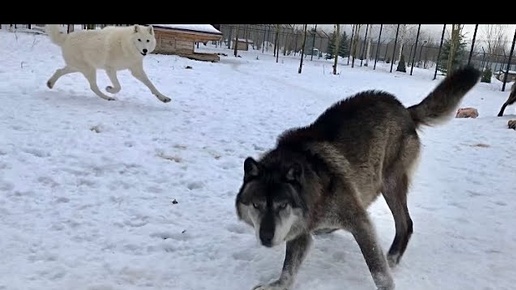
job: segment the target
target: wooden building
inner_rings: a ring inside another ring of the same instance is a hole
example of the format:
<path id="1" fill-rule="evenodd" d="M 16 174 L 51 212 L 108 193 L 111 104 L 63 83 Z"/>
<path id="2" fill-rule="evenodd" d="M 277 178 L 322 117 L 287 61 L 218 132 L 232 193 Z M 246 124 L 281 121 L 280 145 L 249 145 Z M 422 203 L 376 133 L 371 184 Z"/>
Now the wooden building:
<path id="1" fill-rule="evenodd" d="M 172 54 L 198 60 L 216 62 L 220 60 L 220 56 L 215 53 L 197 52 L 195 50 L 197 43 L 206 43 L 210 41 L 218 41 L 222 39 L 222 33 L 209 24 L 205 25 L 188 25 L 166 24 L 151 24 L 153 25 L 157 42 L 154 53 L 161 54 Z"/>
<path id="2" fill-rule="evenodd" d="M 511 82 L 516 81 L 516 71 L 512 70 L 506 71 L 508 70 L 499 70 L 496 74 L 495 72 L 495 76 L 498 80 L 503 82 L 505 77 L 505 74 L 507 74 L 507 82 Z"/>
<path id="3" fill-rule="evenodd" d="M 232 47 L 234 50 L 234 46 L 236 42 L 237 48 L 237 50 L 247 51 L 249 50 L 249 46 L 253 46 L 254 48 L 253 44 L 254 44 L 252 40 L 248 39 L 243 39 L 239 38 L 238 40 L 234 39 L 233 38 L 233 43 Z"/>

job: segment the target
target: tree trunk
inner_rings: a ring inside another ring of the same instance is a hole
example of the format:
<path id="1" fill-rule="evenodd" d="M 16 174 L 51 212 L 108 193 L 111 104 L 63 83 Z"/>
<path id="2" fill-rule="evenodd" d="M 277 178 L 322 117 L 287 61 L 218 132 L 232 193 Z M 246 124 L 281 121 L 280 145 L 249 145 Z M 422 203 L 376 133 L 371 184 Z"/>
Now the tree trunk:
<path id="1" fill-rule="evenodd" d="M 451 43 L 447 66 L 447 75 L 451 74 L 453 70 L 453 65 L 455 57 L 455 53 L 457 49 L 459 46 L 460 39 L 461 25 L 459 24 L 452 24 L 451 39 Z"/>
<path id="2" fill-rule="evenodd" d="M 284 33 L 284 41 L 283 52 L 283 56 L 286 56 L 287 54 L 287 49 L 289 48 L 290 44 L 289 34 L 287 30 L 287 33 Z"/>
<path id="3" fill-rule="evenodd" d="M 276 27 L 274 43 L 273 56 L 277 58 L 276 59 L 278 58 L 279 48 L 279 24 L 277 24 Z M 277 60 L 276 61 L 277 63 Z"/>
<path id="4" fill-rule="evenodd" d="M 266 38 L 266 35 L 267 29 L 264 29 L 264 32 L 262 46 L 262 53 L 264 53 L 265 46 L 266 46 L 268 42 Z"/>
<path id="5" fill-rule="evenodd" d="M 383 28 L 383 24 L 380 25 L 380 26 L 378 38 L 377 45 L 376 49 L 375 58 L 373 69 L 377 68 L 376 67 L 377 60 L 381 45 L 381 36 Z M 386 50 L 387 52 L 387 47 Z M 385 61 L 385 58 L 384 59 Z"/>
<path id="6" fill-rule="evenodd" d="M 352 50 L 352 57 L 351 66 L 353 69 L 356 56 L 356 52 L 358 47 L 359 37 L 359 35 L 362 24 L 356 24 L 356 29 L 354 37 L 353 45 Z M 340 35 L 339 36 L 340 38 Z"/>
<path id="7" fill-rule="evenodd" d="M 246 48 L 249 48 L 249 42 L 248 29 L 248 25 L 247 23 L 244 27 L 244 34 L 246 46 Z"/>
<path id="8" fill-rule="evenodd" d="M 400 46 L 398 55 L 397 60 L 398 61 L 400 60 L 402 52 L 403 52 L 403 48 L 405 40 L 406 32 L 406 24 L 402 24 L 401 26 L 400 24 L 400 36 L 399 40 Z"/>
<path id="9" fill-rule="evenodd" d="M 315 39 L 317 31 L 317 24 L 315 24 L 315 25 L 312 41 L 312 47 L 311 58 L 311 62 L 313 59 L 313 54 L 315 46 Z"/>
<path id="10" fill-rule="evenodd" d="M 70 33 L 74 31 L 74 24 L 68 24 L 67 27 L 67 33 Z"/>
<path id="11" fill-rule="evenodd" d="M 239 35 L 239 27 L 240 29 L 239 25 L 237 25 L 236 30 L 235 40 L 234 47 L 234 56 L 237 57 L 238 55 L 238 51 Z"/>
<path id="12" fill-rule="evenodd" d="M 280 26 L 281 25 L 277 24 L 276 31 L 275 49 L 276 63 L 280 62 L 279 61 L 279 38 L 280 30 Z"/>
<path id="13" fill-rule="evenodd" d="M 367 24 L 364 38 L 363 46 L 361 54 L 361 59 L 360 66 L 364 65 L 363 64 L 363 61 L 366 56 L 367 50 L 366 52 L 367 46 L 369 44 L 367 44 L 369 28 L 369 24 Z"/>
<path id="14" fill-rule="evenodd" d="M 228 47 L 226 48 L 231 49 L 232 39 L 233 26 L 231 26 L 229 30 L 228 41 Z M 235 43 L 234 45 L 236 45 Z"/>
<path id="15" fill-rule="evenodd" d="M 365 62 L 364 66 L 368 66 L 368 64 L 370 57 L 371 50 L 372 38 L 370 37 L 369 36 L 366 50 Z"/>
<path id="16" fill-rule="evenodd" d="M 354 43 L 354 39 L 355 27 L 357 25 L 352 25 L 352 29 L 350 41 L 349 54 L 348 53 L 347 65 L 349 65 L 352 53 L 352 48 Z"/>
<path id="17" fill-rule="evenodd" d="M 336 28 L 335 33 L 336 37 L 335 38 L 335 47 L 337 52 L 336 53 L 334 61 L 333 70 L 333 74 L 336 75 L 337 73 L 337 68 L 339 55 L 338 53 L 340 45 L 340 37 L 341 39 L 340 30 L 340 24 L 336 24 Z"/>
<path id="18" fill-rule="evenodd" d="M 304 31 L 302 43 L 301 52 L 300 65 L 298 71 L 299 75 L 302 71 L 302 68 L 304 56 L 304 51 L 306 42 L 307 32 L 307 24 L 304 24 Z"/>

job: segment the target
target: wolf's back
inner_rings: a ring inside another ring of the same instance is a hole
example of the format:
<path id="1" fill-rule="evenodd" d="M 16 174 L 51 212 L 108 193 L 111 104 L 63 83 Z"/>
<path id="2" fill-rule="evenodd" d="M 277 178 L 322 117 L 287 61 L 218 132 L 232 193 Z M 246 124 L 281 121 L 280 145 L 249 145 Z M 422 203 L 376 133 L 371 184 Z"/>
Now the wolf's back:
<path id="1" fill-rule="evenodd" d="M 418 104 L 409 107 L 408 110 L 417 127 L 424 125 L 430 126 L 439 124 L 447 121 L 452 118 L 458 106 L 463 98 L 478 82 L 481 74 L 480 71 L 471 66 L 466 66 L 456 70 L 445 78 L 429 95 Z"/>

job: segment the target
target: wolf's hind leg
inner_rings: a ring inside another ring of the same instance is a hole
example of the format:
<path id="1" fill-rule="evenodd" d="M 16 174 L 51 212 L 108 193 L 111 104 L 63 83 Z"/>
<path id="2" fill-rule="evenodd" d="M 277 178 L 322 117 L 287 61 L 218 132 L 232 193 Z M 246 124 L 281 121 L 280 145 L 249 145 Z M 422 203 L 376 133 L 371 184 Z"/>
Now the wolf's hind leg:
<path id="1" fill-rule="evenodd" d="M 117 73 L 116 70 L 112 69 L 106 69 L 106 73 L 110 80 L 113 86 L 108 86 L 106 87 L 106 91 L 112 94 L 116 94 L 117 93 L 121 90 L 121 86 L 117 77 Z"/>
<path id="2" fill-rule="evenodd" d="M 90 85 L 90 89 L 96 94 L 103 99 L 110 101 L 115 100 L 115 98 L 111 97 L 108 96 L 101 92 L 99 88 L 98 87 L 96 77 L 96 69 L 94 68 L 87 68 L 82 71 L 82 72 L 85 77 L 88 81 Z"/>
<path id="3" fill-rule="evenodd" d="M 64 67 L 56 70 L 54 74 L 50 77 L 46 84 L 48 88 L 52 89 L 58 79 L 63 76 L 67 74 L 74 73 L 78 71 L 68 66 L 66 66 Z"/>
<path id="4" fill-rule="evenodd" d="M 389 173 L 384 178 L 382 186 L 382 192 L 387 204 L 391 211 L 395 222 L 395 236 L 393 241 L 387 254 L 387 259 L 391 268 L 399 263 L 406 249 L 413 232 L 413 223 L 408 210 L 407 201 L 407 194 L 410 183 L 410 179 L 417 167 L 419 161 L 420 149 L 421 145 L 417 135 L 412 135 L 406 137 L 399 149 L 398 159 L 385 171 Z"/>
<path id="5" fill-rule="evenodd" d="M 503 116 L 505 110 L 507 106 L 511 105 L 516 102 L 516 89 L 514 90 L 512 90 L 507 100 L 502 106 L 497 116 L 499 117 Z"/>
<path id="6" fill-rule="evenodd" d="M 393 267 L 398 264 L 405 251 L 413 231 L 413 223 L 408 210 L 407 202 L 408 180 L 407 174 L 403 174 L 400 176 L 391 176 L 384 182 L 383 193 L 385 200 L 393 215 L 395 226 L 395 236 L 387 255 L 388 261 L 390 266 Z"/>

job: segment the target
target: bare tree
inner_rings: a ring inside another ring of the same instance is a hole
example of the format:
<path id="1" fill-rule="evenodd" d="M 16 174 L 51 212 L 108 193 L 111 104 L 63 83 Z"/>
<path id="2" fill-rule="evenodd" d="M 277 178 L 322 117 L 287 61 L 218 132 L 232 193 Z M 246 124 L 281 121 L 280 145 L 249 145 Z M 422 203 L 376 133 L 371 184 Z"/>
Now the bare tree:
<path id="1" fill-rule="evenodd" d="M 351 57 L 352 49 L 354 42 L 354 37 L 355 29 L 356 25 L 352 24 L 351 27 L 351 32 L 350 43 L 349 52 L 347 60 L 347 65 L 349 65 Z"/>
<path id="2" fill-rule="evenodd" d="M 286 56 L 287 54 L 287 50 L 289 50 L 290 43 L 291 41 L 290 37 L 291 33 L 290 34 L 290 29 L 285 30 L 284 28 L 283 32 L 284 38 L 283 36 L 284 41 L 283 48 L 283 55 Z"/>
<path id="3" fill-rule="evenodd" d="M 276 63 L 278 63 L 279 59 L 279 36 L 281 27 L 280 24 L 277 24 L 276 28 L 275 45 L 275 54 L 274 54 L 276 58 Z"/>
<path id="4" fill-rule="evenodd" d="M 304 24 L 304 28 L 302 44 L 301 51 L 300 65 L 298 71 L 299 75 L 302 71 L 302 68 L 304 56 L 304 51 L 306 42 L 307 32 L 307 24 Z"/>
<path id="5" fill-rule="evenodd" d="M 417 49 L 416 45 L 425 37 L 424 33 L 421 29 L 420 25 L 415 26 L 408 26 L 406 32 L 404 39 L 404 42 L 405 48 L 409 48 L 409 63 L 411 58 L 415 56 Z M 418 32 L 419 30 L 419 34 L 418 36 Z"/>
<path id="6" fill-rule="evenodd" d="M 274 45 L 273 52 L 273 56 L 277 57 L 276 58 L 276 62 L 278 62 L 279 44 L 279 37 L 280 25 L 278 24 L 276 24 L 275 31 Z"/>
<path id="7" fill-rule="evenodd" d="M 341 39 L 340 30 L 340 24 L 336 24 L 335 27 L 335 46 L 337 53 L 335 53 L 335 56 L 333 68 L 333 74 L 336 75 L 337 73 L 338 57 L 339 59 L 338 49 L 340 46 L 340 37 Z"/>
<path id="8" fill-rule="evenodd" d="M 404 45 L 406 41 L 407 31 L 407 24 L 400 24 L 399 35 L 399 50 L 398 55 L 396 60 L 399 61 L 403 52 Z"/>
<path id="9" fill-rule="evenodd" d="M 393 65 L 395 61 L 394 59 L 395 57 L 395 53 L 398 40 L 400 24 L 398 24 L 397 27 L 395 36 L 394 40 L 394 44 L 392 58 L 390 68 L 390 72 L 392 72 Z"/>
<path id="10" fill-rule="evenodd" d="M 371 24 L 369 28 L 370 32 L 368 37 L 367 39 L 367 43 L 365 57 L 365 62 L 364 66 L 368 66 L 369 58 L 370 60 L 371 49 L 372 41 L 373 29 L 373 25 Z"/>
<path id="11" fill-rule="evenodd" d="M 246 46 L 248 49 L 249 45 L 249 31 L 248 26 L 250 25 L 246 24 L 244 27 L 244 34 Z M 254 47 L 254 43 L 252 43 L 252 47 Z"/>
<path id="12" fill-rule="evenodd" d="M 240 27 L 238 24 L 236 27 L 235 41 L 234 44 L 234 56 L 237 57 L 238 55 L 238 49 L 239 37 L 239 33 Z"/>
<path id="13" fill-rule="evenodd" d="M 312 30 L 312 36 L 311 55 L 310 59 L 312 62 L 313 58 L 314 51 L 315 45 L 315 39 L 317 32 L 317 24 L 315 24 L 315 26 Z"/>
<path id="14" fill-rule="evenodd" d="M 371 54 L 372 37 L 368 37 L 367 42 L 365 58 L 365 61 L 364 66 L 368 66 Z"/>
<path id="15" fill-rule="evenodd" d="M 360 59 L 361 59 L 360 63 L 360 67 L 361 65 L 362 67 L 364 58 L 366 58 L 366 47 L 368 46 L 367 42 L 369 35 L 369 29 L 370 25 L 368 24 L 366 24 L 366 28 L 365 33 L 364 40 L 362 45 Z"/>
<path id="16" fill-rule="evenodd" d="M 490 64 L 494 61 L 494 55 L 504 55 L 505 49 L 505 43 L 507 42 L 507 38 L 505 35 L 506 29 L 505 25 L 496 24 L 494 25 L 486 25 L 483 30 L 483 36 L 485 39 L 484 41 L 487 48 L 486 51 L 487 54 L 485 66 L 490 68 Z"/>
<path id="17" fill-rule="evenodd" d="M 227 45 L 228 47 L 226 48 L 231 49 L 232 38 L 232 34 L 234 27 L 232 26 L 230 26 L 229 32 L 227 40 Z"/>
<path id="18" fill-rule="evenodd" d="M 355 24 L 355 28 L 354 37 L 351 50 L 352 58 L 351 65 L 352 69 L 354 67 L 354 63 L 358 46 L 360 30 L 362 26 L 362 24 Z M 338 47 L 337 45 L 336 47 Z"/>

